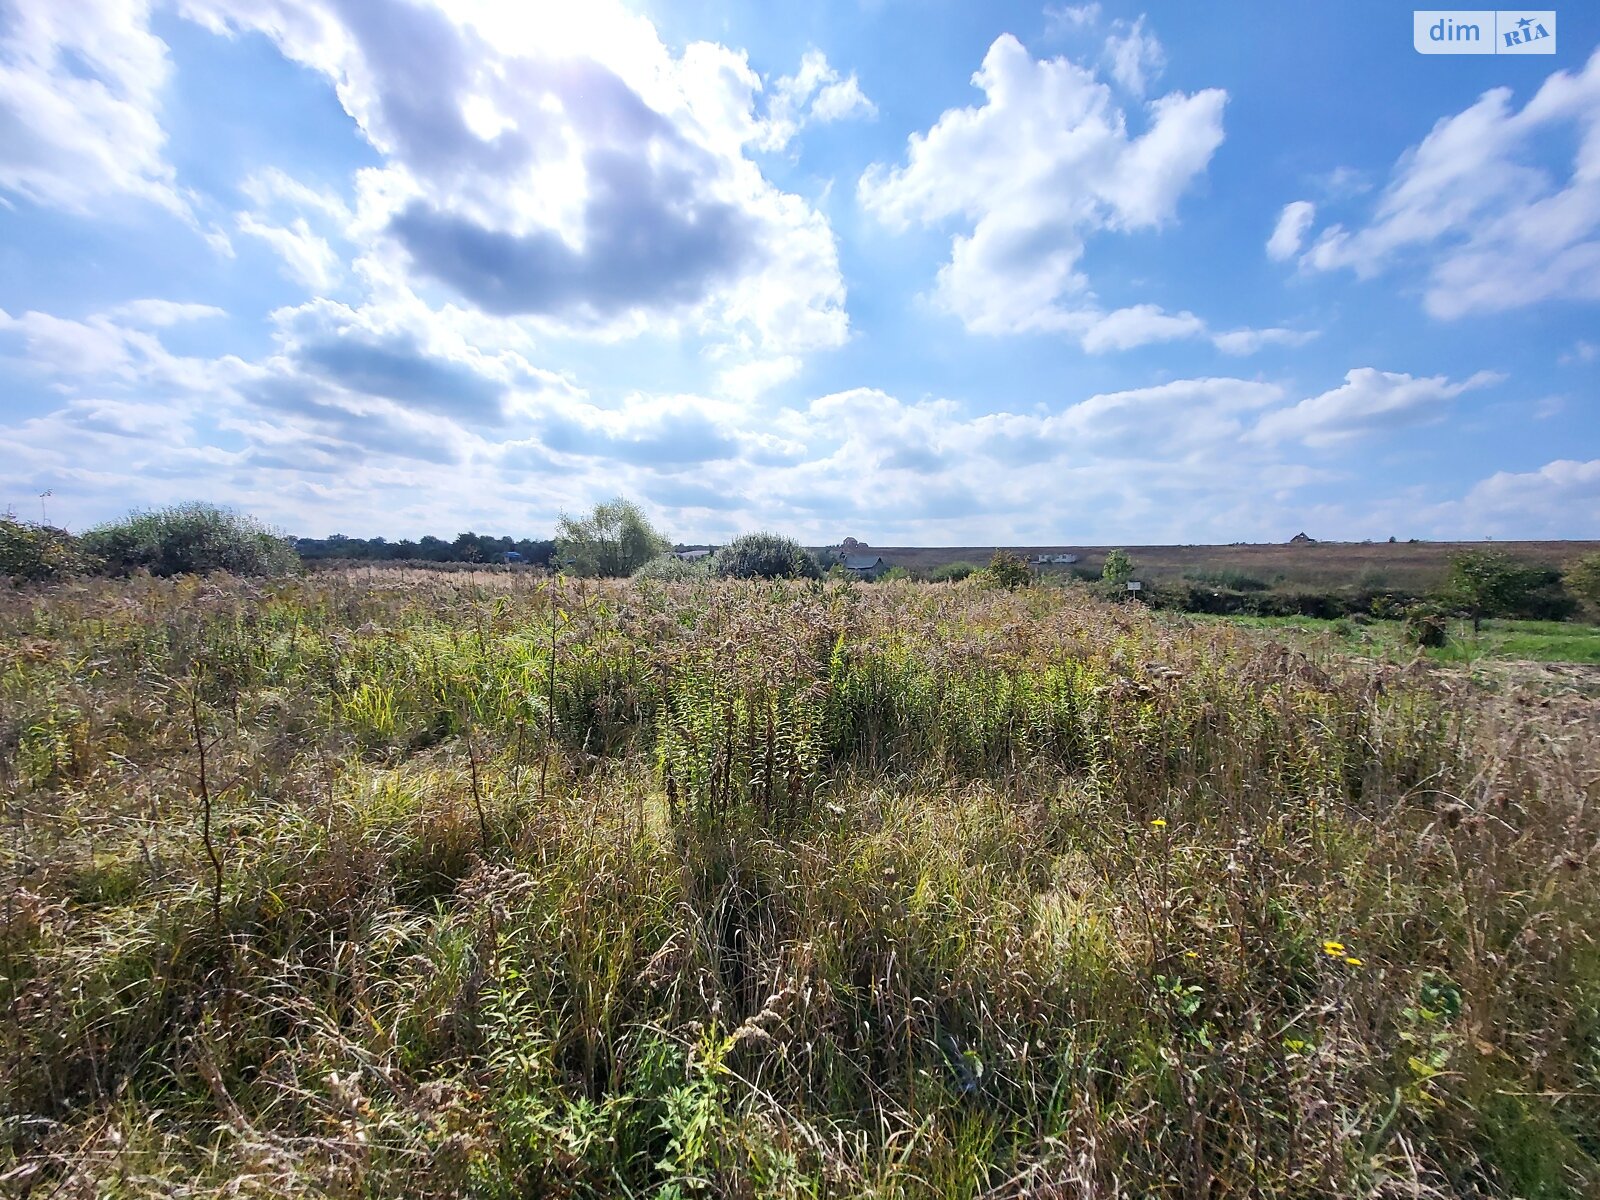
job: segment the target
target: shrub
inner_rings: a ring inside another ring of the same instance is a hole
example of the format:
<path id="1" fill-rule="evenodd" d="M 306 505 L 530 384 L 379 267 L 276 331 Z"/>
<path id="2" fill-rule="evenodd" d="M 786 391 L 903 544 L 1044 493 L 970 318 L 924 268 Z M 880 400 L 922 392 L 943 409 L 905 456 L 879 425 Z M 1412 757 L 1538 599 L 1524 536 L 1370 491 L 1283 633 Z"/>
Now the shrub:
<path id="1" fill-rule="evenodd" d="M 1444 646 L 1448 642 L 1446 617 L 1436 609 L 1428 606 L 1416 606 L 1406 614 L 1404 629 L 1407 644 L 1423 648 L 1435 648 Z"/>
<path id="2" fill-rule="evenodd" d="M 1005 550 L 996 550 L 987 568 L 981 573 L 984 583 L 990 586 L 1011 589 L 1029 585 L 1032 581 L 1032 572 L 1027 562 L 1015 553 Z"/>
<path id="3" fill-rule="evenodd" d="M 130 514 L 126 519 L 92 528 L 82 536 L 84 551 L 99 560 L 105 573 L 122 576 L 143 569 L 154 575 L 199 574 L 217 570 L 244 575 L 273 575 L 293 572 L 299 564 L 289 539 L 252 517 L 206 503 L 197 502 Z"/>
<path id="4" fill-rule="evenodd" d="M 958 582 L 967 578 L 978 572 L 981 568 L 976 564 L 966 561 L 956 561 L 941 565 L 933 570 L 929 577 L 931 582 Z"/>
<path id="5" fill-rule="evenodd" d="M 1563 576 L 1563 582 L 1571 594 L 1593 607 L 1600 607 L 1600 551 L 1585 556 L 1569 564 Z"/>
<path id="6" fill-rule="evenodd" d="M 653 580 L 661 582 L 692 582 L 710 577 L 709 560 L 685 561 L 670 552 L 653 557 L 634 572 L 632 578 L 639 580 Z"/>
<path id="7" fill-rule="evenodd" d="M 714 573 L 720 577 L 747 579 L 820 578 L 823 572 L 815 557 L 792 539 L 772 533 L 759 532 L 740 536 L 718 552 L 715 558 Z"/>
<path id="8" fill-rule="evenodd" d="M 1268 590 L 1270 584 L 1264 580 L 1231 568 L 1223 568 L 1214 570 L 1198 569 L 1185 572 L 1184 578 L 1197 583 L 1230 590 L 1259 592 Z"/>
<path id="9" fill-rule="evenodd" d="M 1406 604 L 1393 593 L 1381 592 L 1371 596 L 1367 609 L 1373 617 L 1380 619 L 1399 619 L 1406 615 Z"/>
<path id="10" fill-rule="evenodd" d="M 19 521 L 8 515 L 0 518 L 0 576 L 7 576 L 15 583 L 50 582 L 83 573 L 89 565 L 77 539 L 66 530 L 43 524 Z"/>

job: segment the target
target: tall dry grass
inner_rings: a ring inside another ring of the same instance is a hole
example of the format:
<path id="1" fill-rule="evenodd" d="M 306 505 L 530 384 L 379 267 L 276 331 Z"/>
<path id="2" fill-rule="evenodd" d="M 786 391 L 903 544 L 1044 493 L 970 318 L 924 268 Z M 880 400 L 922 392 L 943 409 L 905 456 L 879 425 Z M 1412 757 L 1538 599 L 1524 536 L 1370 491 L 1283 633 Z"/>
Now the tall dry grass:
<path id="1" fill-rule="evenodd" d="M 263 584 L 189 579 L 72 585 L 0 598 L 0 1000 L 0 1190 L 31 1197 L 261 1194 L 323 1196 L 1584 1196 L 1600 1188 L 1600 984 L 1596 709 L 1592 700 L 1483 691 L 1428 669 L 1304 657 L 1249 635 L 1050 592 L 995 593 L 959 585 L 590 585 L 507 574 L 407 577 L 374 572 Z"/>

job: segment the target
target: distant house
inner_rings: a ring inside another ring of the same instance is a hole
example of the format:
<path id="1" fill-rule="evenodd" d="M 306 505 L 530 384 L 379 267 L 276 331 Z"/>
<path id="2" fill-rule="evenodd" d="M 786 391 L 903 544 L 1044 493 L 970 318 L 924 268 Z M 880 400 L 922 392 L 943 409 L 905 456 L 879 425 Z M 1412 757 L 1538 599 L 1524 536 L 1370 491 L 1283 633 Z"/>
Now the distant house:
<path id="1" fill-rule="evenodd" d="M 704 548 L 696 548 L 675 552 L 673 556 L 682 561 L 692 562 L 701 560 L 711 555 L 714 551 Z"/>
<path id="2" fill-rule="evenodd" d="M 1080 562 L 1080 556 L 1073 554 L 1048 554 L 1043 553 L 1032 556 L 1030 560 L 1034 565 L 1050 565 L 1055 564 L 1068 565 Z"/>
<path id="3" fill-rule="evenodd" d="M 841 564 L 845 570 L 855 577 L 875 581 L 889 569 L 889 565 L 880 555 L 846 554 L 841 558 Z"/>
<path id="4" fill-rule="evenodd" d="M 525 562 L 524 557 L 520 552 L 514 551 L 505 551 L 501 556 L 503 562 L 509 564 Z"/>
<path id="5" fill-rule="evenodd" d="M 1302 531 L 1290 539 L 1290 544 L 1313 544 L 1317 541 Z"/>

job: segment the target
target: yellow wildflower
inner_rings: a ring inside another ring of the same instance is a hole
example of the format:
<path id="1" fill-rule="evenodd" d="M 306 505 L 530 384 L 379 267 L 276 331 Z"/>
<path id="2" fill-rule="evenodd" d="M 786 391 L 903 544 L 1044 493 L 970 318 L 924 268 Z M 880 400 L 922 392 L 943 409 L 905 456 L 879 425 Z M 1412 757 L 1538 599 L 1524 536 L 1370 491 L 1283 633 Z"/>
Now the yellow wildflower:
<path id="1" fill-rule="evenodd" d="M 1150 822 L 1152 827 L 1158 829 L 1166 827 L 1167 823 L 1163 818 L 1156 818 Z"/>
<path id="2" fill-rule="evenodd" d="M 1337 957 L 1343 955 L 1346 949 L 1345 945 L 1340 942 L 1332 940 L 1325 940 L 1322 944 L 1324 952 L 1331 957 Z"/>
<path id="3" fill-rule="evenodd" d="M 1363 960 L 1357 957 L 1350 956 L 1346 956 L 1344 961 L 1348 964 L 1354 966 L 1359 966 L 1363 965 Z"/>

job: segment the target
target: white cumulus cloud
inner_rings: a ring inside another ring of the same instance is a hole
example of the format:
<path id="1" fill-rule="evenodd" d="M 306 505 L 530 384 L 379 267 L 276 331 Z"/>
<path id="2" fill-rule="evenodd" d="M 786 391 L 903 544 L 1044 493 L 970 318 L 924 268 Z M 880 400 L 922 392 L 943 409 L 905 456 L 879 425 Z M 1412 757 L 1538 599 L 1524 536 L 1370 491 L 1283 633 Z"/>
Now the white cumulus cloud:
<path id="1" fill-rule="evenodd" d="M 877 115 L 877 108 L 862 90 L 855 74 L 843 76 L 829 64 L 824 52 L 813 48 L 806 51 L 795 74 L 778 78 L 770 90 L 769 111 L 758 137 L 758 145 L 767 150 L 783 149 L 807 124 L 833 122 L 849 118 L 871 118 Z"/>
<path id="2" fill-rule="evenodd" d="M 950 261 L 939 272 L 935 299 L 975 333 L 1065 332 L 1104 346 L 1142 344 L 1124 333 L 1138 326 L 1156 337 L 1171 337 L 1194 320 L 1190 314 L 1170 316 L 1146 306 L 1106 317 L 1079 268 L 1088 236 L 1153 228 L 1174 218 L 1180 197 L 1203 172 L 1221 141 L 1225 92 L 1171 93 L 1148 104 L 1142 133 L 1129 132 L 1129 117 L 1095 73 L 1064 58 L 1035 60 L 1016 38 L 1003 34 L 990 48 L 972 82 L 986 94 L 982 105 L 947 110 L 927 133 L 912 134 L 902 166 L 873 165 L 857 187 L 861 203 L 891 229 L 953 221 L 967 229 L 952 240 Z"/>
<path id="3" fill-rule="evenodd" d="M 286 56 L 326 75 L 363 136 L 383 155 L 383 165 L 358 173 L 349 237 L 367 246 L 383 247 L 417 286 L 441 287 L 481 312 L 537 323 L 559 333 L 603 336 L 690 328 L 750 345 L 758 356 L 795 354 L 843 343 L 849 331 L 835 241 L 825 218 L 804 199 L 775 187 L 745 152 L 764 132 L 755 110 L 761 82 L 742 53 L 702 41 L 674 54 L 649 20 L 610 0 L 574 6 L 549 0 L 513 5 L 481 0 L 380 6 L 317 0 L 181 0 L 181 10 L 219 32 L 259 31 L 272 38 Z M 860 108 L 865 99 L 820 59 L 807 78 L 810 120 L 833 119 Z M 274 241 L 303 279 L 317 273 L 320 250 L 297 225 L 247 217 L 240 227 Z"/>

